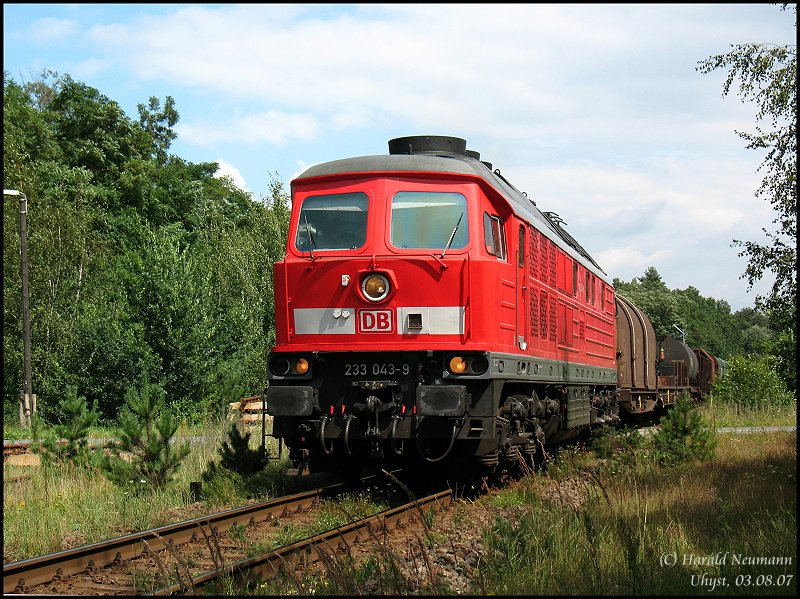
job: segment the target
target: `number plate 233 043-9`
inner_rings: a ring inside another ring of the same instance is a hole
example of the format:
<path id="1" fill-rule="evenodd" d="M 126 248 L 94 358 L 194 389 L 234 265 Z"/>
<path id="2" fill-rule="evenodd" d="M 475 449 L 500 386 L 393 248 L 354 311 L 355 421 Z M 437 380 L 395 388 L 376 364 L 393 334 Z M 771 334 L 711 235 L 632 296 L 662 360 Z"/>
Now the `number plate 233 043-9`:
<path id="1" fill-rule="evenodd" d="M 344 376 L 408 376 L 411 371 L 409 364 L 405 363 L 346 363 L 344 367 Z"/>

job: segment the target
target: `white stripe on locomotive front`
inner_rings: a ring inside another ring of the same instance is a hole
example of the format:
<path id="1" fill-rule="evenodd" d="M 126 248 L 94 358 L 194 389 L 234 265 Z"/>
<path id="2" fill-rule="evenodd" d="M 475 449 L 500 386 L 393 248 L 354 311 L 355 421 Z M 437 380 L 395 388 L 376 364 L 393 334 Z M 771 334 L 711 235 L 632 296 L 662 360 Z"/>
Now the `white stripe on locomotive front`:
<path id="1" fill-rule="evenodd" d="M 464 324 L 465 306 L 453 306 L 451 307 L 401 307 L 396 310 L 396 329 L 399 334 L 410 335 L 418 334 L 439 335 L 464 335 Z M 297 308 L 293 310 L 294 316 L 295 334 L 356 334 L 357 311 L 352 307 L 330 308 Z M 422 314 L 422 329 L 409 329 L 408 314 Z"/>
<path id="2" fill-rule="evenodd" d="M 464 317 L 465 309 L 462 305 L 453 307 L 397 307 L 398 317 L 397 321 L 400 326 L 400 333 L 405 334 L 457 335 L 464 335 Z M 422 314 L 422 329 L 409 329 L 407 314 Z"/>

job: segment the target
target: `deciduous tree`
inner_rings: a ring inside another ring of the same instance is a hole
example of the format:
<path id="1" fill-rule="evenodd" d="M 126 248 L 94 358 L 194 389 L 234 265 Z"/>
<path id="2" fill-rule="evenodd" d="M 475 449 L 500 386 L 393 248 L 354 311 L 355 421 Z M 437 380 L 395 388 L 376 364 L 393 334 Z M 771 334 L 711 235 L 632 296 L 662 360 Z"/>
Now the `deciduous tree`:
<path id="1" fill-rule="evenodd" d="M 731 52 L 712 56 L 699 63 L 698 70 L 704 74 L 720 69 L 728 69 L 728 74 L 723 86 L 723 97 L 738 85 L 738 95 L 742 101 L 756 104 L 756 126 L 754 132 L 736 131 L 749 149 L 766 150 L 766 155 L 759 168 L 764 174 L 760 187 L 756 191 L 756 197 L 768 200 L 776 213 L 773 230 L 762 229 L 770 243 L 764 244 L 750 240 L 733 240 L 733 246 L 743 248 L 739 256 L 747 256 L 748 262 L 744 275 L 750 288 L 769 272 L 776 278 L 767 296 L 756 296 L 756 305 L 765 308 L 773 322 L 773 327 L 784 333 L 776 346 L 782 354 L 781 367 L 787 382 L 796 390 L 796 364 L 797 233 L 797 92 L 797 71 L 796 46 L 765 43 L 746 43 L 732 46 Z M 796 28 L 796 5 L 783 4 L 782 9 L 794 12 Z"/>

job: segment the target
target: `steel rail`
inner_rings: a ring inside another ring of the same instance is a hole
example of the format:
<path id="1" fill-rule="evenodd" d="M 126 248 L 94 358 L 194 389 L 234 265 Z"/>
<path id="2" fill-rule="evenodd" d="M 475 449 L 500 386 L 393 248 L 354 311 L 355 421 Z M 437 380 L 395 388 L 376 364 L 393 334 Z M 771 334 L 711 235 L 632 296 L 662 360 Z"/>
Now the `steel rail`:
<path id="1" fill-rule="evenodd" d="M 221 534 L 237 524 L 253 524 L 269 518 L 307 509 L 316 504 L 322 497 L 333 494 L 345 488 L 343 483 L 237 508 L 100 542 L 3 565 L 3 594 L 24 592 L 31 587 L 101 568 L 165 548 L 169 545 L 177 545 L 200 539 L 204 535 Z"/>
<path id="2" fill-rule="evenodd" d="M 3 484 L 19 482 L 32 479 L 33 475 L 31 474 L 22 474 L 20 475 L 12 476 L 3 479 Z"/>
<path id="3" fill-rule="evenodd" d="M 266 579 L 272 579 L 278 572 L 301 566 L 308 566 L 319 560 L 319 552 L 324 550 L 329 557 L 337 551 L 344 551 L 352 544 L 365 541 L 382 531 L 388 531 L 395 527 L 399 527 L 418 520 L 423 508 L 433 506 L 443 508 L 452 502 L 454 496 L 449 489 L 364 518 L 343 526 L 312 536 L 261 555 L 249 558 L 185 581 L 156 590 L 153 595 L 167 595 L 185 592 L 187 588 L 196 589 L 215 580 L 223 575 L 247 572 L 256 572 Z"/>
<path id="4" fill-rule="evenodd" d="M 3 456 L 5 457 L 9 455 L 29 453 L 31 442 L 10 442 L 8 443 L 4 442 L 3 447 Z"/>

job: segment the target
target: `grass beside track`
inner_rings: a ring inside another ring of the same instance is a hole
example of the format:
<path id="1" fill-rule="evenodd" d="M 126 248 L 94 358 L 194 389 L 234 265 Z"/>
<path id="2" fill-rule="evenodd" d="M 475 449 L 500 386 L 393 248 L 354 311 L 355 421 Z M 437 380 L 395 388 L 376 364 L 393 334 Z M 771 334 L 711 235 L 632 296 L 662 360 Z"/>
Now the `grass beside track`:
<path id="1" fill-rule="evenodd" d="M 527 509 L 517 522 L 498 519 L 486 535 L 491 549 L 476 592 L 504 594 L 629 595 L 756 594 L 794 594 L 797 588 L 796 455 L 796 432 L 719 435 L 716 457 L 710 461 L 657 469 L 642 463 L 629 468 L 608 461 L 591 463 L 585 455 L 551 475 L 559 479 L 585 470 L 593 473 L 582 505 L 567 507 L 540 492 L 543 477 L 527 479 L 523 502 Z"/>

